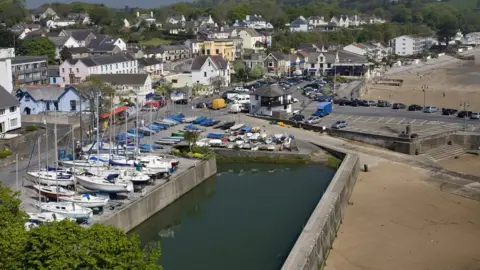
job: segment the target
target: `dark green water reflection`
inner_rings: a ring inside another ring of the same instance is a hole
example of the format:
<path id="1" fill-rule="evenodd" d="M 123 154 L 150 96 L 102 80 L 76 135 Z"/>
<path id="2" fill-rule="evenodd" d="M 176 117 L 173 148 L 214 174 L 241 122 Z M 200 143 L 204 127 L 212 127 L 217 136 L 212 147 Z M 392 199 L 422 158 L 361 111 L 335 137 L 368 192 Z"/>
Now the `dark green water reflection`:
<path id="1" fill-rule="evenodd" d="M 316 165 L 283 165 L 245 164 L 221 164 L 218 168 L 219 173 L 202 184 L 133 230 L 140 237 L 144 245 L 154 241 L 160 241 L 162 248 L 162 255 L 159 263 L 167 270 L 186 270 L 197 269 L 220 270 L 261 270 L 280 269 L 313 210 L 326 189 L 335 172 L 327 167 Z"/>

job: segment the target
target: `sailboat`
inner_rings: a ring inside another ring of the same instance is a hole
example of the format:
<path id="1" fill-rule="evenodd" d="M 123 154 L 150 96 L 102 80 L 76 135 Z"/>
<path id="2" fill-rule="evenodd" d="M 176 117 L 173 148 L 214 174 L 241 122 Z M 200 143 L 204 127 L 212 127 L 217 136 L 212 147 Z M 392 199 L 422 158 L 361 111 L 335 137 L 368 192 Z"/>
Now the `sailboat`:
<path id="1" fill-rule="evenodd" d="M 51 186 L 33 185 L 33 188 L 37 190 L 40 194 L 48 198 L 53 199 L 57 199 L 61 197 L 67 197 L 74 196 L 76 192 L 69 190 L 65 189 L 59 186 Z"/>
<path id="2" fill-rule="evenodd" d="M 67 168 L 77 167 L 80 168 L 98 168 L 106 166 L 105 162 L 90 160 L 74 160 L 76 161 L 70 160 L 62 160 L 64 161 L 60 161 L 61 165 Z"/>
<path id="3" fill-rule="evenodd" d="M 107 197 L 94 196 L 90 194 L 80 194 L 82 195 L 78 195 L 69 197 L 60 197 L 59 200 L 61 201 L 70 202 L 83 207 L 92 208 L 103 207 L 109 202 L 109 198 Z"/>
<path id="4" fill-rule="evenodd" d="M 89 219 L 93 217 L 93 213 L 92 209 L 83 207 L 70 202 L 56 202 L 42 203 L 40 202 L 35 205 L 43 212 L 50 212 L 58 214 L 78 220 L 85 220 Z"/>
<path id="5" fill-rule="evenodd" d="M 147 169 L 157 173 L 170 173 L 172 170 L 172 162 L 169 161 L 157 156 L 139 156 L 141 157 L 137 157 L 137 166 L 143 167 L 147 168 Z"/>
<path id="6" fill-rule="evenodd" d="M 29 216 L 28 220 L 25 224 L 25 230 L 29 230 L 38 226 L 43 223 L 47 223 L 57 221 L 61 221 L 67 219 L 72 220 L 70 221 L 75 221 L 75 219 L 69 218 L 60 214 L 49 212 L 43 212 L 39 213 L 27 213 Z"/>
<path id="7" fill-rule="evenodd" d="M 74 183 L 74 178 L 72 174 L 60 171 L 31 171 L 26 173 L 26 178 L 31 181 L 38 184 L 48 185 L 69 186 L 73 185 Z"/>
<path id="8" fill-rule="evenodd" d="M 78 182 L 80 184 L 86 188 L 92 190 L 108 193 L 116 193 L 131 192 L 133 189 L 133 183 L 129 181 L 128 182 L 122 181 L 117 181 L 113 176 L 111 180 L 107 178 L 99 176 L 92 176 L 78 175 L 74 177 Z"/>

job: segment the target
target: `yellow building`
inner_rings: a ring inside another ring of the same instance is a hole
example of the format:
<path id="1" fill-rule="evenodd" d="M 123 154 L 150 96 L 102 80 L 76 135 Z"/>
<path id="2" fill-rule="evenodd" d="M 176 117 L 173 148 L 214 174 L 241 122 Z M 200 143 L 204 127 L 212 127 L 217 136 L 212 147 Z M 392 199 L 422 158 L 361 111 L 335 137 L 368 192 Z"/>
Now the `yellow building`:
<path id="1" fill-rule="evenodd" d="M 235 46 L 233 41 L 232 40 L 224 39 L 214 39 L 210 40 L 207 40 L 203 41 L 198 44 L 199 50 L 200 55 L 211 55 L 213 56 L 218 55 L 223 56 L 226 60 L 230 61 L 234 61 L 235 57 Z"/>

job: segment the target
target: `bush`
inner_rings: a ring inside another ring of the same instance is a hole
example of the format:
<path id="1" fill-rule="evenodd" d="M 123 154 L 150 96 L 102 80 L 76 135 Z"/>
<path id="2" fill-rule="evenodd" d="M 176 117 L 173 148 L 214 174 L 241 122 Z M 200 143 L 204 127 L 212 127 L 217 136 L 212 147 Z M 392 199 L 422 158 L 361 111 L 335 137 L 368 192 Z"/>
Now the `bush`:
<path id="1" fill-rule="evenodd" d="M 26 126 L 25 128 L 26 132 L 30 132 L 35 131 L 38 129 L 36 125 L 29 125 L 31 126 Z"/>
<path id="2" fill-rule="evenodd" d="M 4 149 L 6 150 L 0 150 L 0 159 L 6 158 L 7 157 L 13 154 L 13 151 L 9 149 Z"/>

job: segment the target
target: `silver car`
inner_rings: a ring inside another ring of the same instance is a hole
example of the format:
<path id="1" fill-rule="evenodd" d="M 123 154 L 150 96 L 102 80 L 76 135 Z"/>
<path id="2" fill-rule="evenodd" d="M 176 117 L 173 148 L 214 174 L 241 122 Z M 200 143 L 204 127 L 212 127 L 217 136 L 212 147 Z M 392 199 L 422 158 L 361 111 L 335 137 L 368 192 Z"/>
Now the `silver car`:
<path id="1" fill-rule="evenodd" d="M 332 126 L 332 128 L 337 129 L 339 129 L 347 127 L 347 125 L 346 121 L 339 121 L 335 122 Z"/>
<path id="2" fill-rule="evenodd" d="M 317 116 L 312 116 L 308 118 L 305 122 L 309 124 L 317 124 L 321 122 L 321 118 Z"/>
<path id="3" fill-rule="evenodd" d="M 480 118 L 480 112 L 473 112 L 470 117 L 470 119 L 474 119 L 479 120 Z"/>

